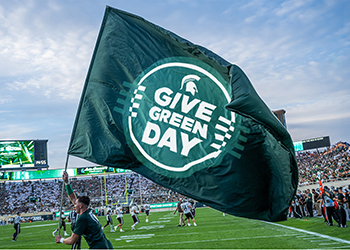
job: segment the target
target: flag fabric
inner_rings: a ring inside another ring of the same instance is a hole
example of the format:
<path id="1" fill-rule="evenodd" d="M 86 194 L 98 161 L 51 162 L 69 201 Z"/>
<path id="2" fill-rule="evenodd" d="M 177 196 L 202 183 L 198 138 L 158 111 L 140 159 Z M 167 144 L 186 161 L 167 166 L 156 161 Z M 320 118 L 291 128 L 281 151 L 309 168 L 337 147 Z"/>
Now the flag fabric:
<path id="1" fill-rule="evenodd" d="M 288 208 L 297 188 L 298 176 L 293 143 L 288 132 L 257 94 L 249 80 L 242 70 L 204 47 L 192 43 L 138 16 L 107 6 L 83 90 L 71 137 L 68 154 L 82 158 L 97 164 L 132 170 L 167 188 L 194 199 L 214 208 L 233 215 L 270 221 L 278 221 L 287 219 Z"/>

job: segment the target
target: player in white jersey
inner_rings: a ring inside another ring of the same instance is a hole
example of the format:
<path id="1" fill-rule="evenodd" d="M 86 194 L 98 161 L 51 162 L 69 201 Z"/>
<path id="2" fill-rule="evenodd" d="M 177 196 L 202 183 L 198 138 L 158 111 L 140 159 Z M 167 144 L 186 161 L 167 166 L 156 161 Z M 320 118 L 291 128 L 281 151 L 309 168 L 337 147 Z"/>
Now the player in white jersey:
<path id="1" fill-rule="evenodd" d="M 18 212 L 14 220 L 14 228 L 16 231 L 12 236 L 13 240 L 11 241 L 16 241 L 18 236 L 20 232 L 20 224 L 22 220 L 20 212 Z"/>
<path id="2" fill-rule="evenodd" d="M 197 225 L 195 222 L 193 215 L 191 211 L 193 208 L 187 200 L 184 200 L 184 201 L 181 205 L 182 210 L 183 208 L 184 214 L 185 215 L 188 222 L 188 226 L 191 226 L 190 221 L 189 219 L 191 218 L 193 222 L 194 226 L 198 226 Z"/>
<path id="3" fill-rule="evenodd" d="M 117 219 L 119 223 L 118 225 L 114 227 L 114 230 L 117 230 L 118 227 L 120 227 L 120 232 L 124 232 L 124 230 L 122 230 L 123 220 L 123 212 L 121 204 L 117 204 L 117 210 L 116 208 L 117 215 Z"/>
<path id="4" fill-rule="evenodd" d="M 146 215 L 146 222 L 148 222 L 149 214 L 150 210 L 150 206 L 147 202 L 147 204 L 144 204 L 144 208 Z"/>
<path id="5" fill-rule="evenodd" d="M 138 211 L 137 205 L 138 204 L 134 203 L 131 208 L 131 215 L 134 223 L 133 224 L 131 227 L 132 227 L 132 230 L 135 230 L 135 226 L 139 223 L 138 215 L 137 217 Z"/>
<path id="6" fill-rule="evenodd" d="M 111 231 L 109 232 L 115 232 L 113 229 L 113 222 L 111 214 L 112 214 L 111 210 L 109 210 L 108 209 L 106 218 L 107 222 L 102 228 L 103 229 L 106 227 L 110 224 Z"/>
<path id="7" fill-rule="evenodd" d="M 67 222 L 71 222 L 71 229 L 73 233 L 75 225 L 75 224 L 79 216 L 80 215 L 76 212 L 75 207 L 72 208 L 74 209 L 70 212 L 67 220 L 69 221 Z M 71 249 L 81 249 L 81 236 L 78 237 L 80 238 L 76 241 L 77 242 L 73 244 Z"/>
<path id="8" fill-rule="evenodd" d="M 55 233 L 61 229 L 63 226 L 64 230 L 64 236 L 69 236 L 69 234 L 67 234 L 66 229 L 66 224 L 65 222 L 66 216 L 65 216 L 63 211 L 62 210 L 60 217 L 61 215 L 61 223 L 60 227 L 55 230 L 52 234 L 55 238 Z"/>

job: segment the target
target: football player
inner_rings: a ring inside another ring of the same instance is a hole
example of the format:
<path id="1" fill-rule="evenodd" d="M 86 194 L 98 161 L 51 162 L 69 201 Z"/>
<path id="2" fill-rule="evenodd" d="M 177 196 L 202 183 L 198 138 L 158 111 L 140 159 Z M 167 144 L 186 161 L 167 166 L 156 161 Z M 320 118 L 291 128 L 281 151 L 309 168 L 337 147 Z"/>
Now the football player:
<path id="1" fill-rule="evenodd" d="M 115 232 L 113 229 L 113 222 L 111 214 L 112 214 L 111 210 L 109 210 L 108 209 L 106 218 L 107 222 L 102 228 L 103 229 L 106 227 L 110 224 L 111 231 L 109 232 Z"/>
<path id="2" fill-rule="evenodd" d="M 181 208 L 183 209 L 184 213 L 185 217 L 186 215 L 185 221 L 187 218 L 188 224 L 188 226 L 191 226 L 190 221 L 189 219 L 191 218 L 193 222 L 194 226 L 198 226 L 197 225 L 195 222 L 193 215 L 191 211 L 193 209 L 189 202 L 187 200 L 183 200 L 185 201 L 181 204 Z"/>
<path id="3" fill-rule="evenodd" d="M 147 202 L 147 204 L 144 204 L 144 207 L 146 215 L 146 222 L 148 222 L 149 214 L 150 210 L 150 206 Z"/>
<path id="4" fill-rule="evenodd" d="M 138 212 L 137 203 L 133 203 L 132 207 L 131 208 L 131 215 L 134 223 L 133 224 L 131 227 L 132 227 L 132 230 L 135 230 L 135 226 L 139 223 L 138 215 L 137 217 Z"/>
<path id="5" fill-rule="evenodd" d="M 124 232 L 124 230 L 122 230 L 123 220 L 123 212 L 121 204 L 117 204 L 117 211 L 116 209 L 117 215 L 117 219 L 119 223 L 118 225 L 114 227 L 114 230 L 117 230 L 118 227 L 120 227 L 120 232 Z"/>
<path id="6" fill-rule="evenodd" d="M 55 230 L 52 234 L 55 238 L 55 233 L 61 229 L 63 226 L 64 230 L 64 236 L 69 236 L 69 235 L 66 231 L 66 225 L 65 221 L 66 217 L 64 214 L 64 211 L 61 211 L 61 223 L 60 227 Z"/>

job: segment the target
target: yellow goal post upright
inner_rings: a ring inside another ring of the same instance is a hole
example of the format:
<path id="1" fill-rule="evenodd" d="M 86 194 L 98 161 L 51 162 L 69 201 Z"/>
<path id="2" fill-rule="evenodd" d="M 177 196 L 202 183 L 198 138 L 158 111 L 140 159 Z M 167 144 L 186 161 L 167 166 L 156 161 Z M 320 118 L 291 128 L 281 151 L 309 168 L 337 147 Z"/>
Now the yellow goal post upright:
<path id="1" fill-rule="evenodd" d="M 112 201 L 111 204 L 108 204 L 108 196 L 107 192 L 108 193 L 106 181 L 106 172 L 104 172 L 104 186 L 105 200 L 105 204 L 107 208 L 110 205 L 117 205 L 119 202 L 119 198 L 118 201 L 114 203 Z M 125 184 L 125 193 L 126 201 L 119 204 L 129 204 L 128 201 L 128 194 L 127 181 L 127 177 L 126 172 L 124 172 Z"/>

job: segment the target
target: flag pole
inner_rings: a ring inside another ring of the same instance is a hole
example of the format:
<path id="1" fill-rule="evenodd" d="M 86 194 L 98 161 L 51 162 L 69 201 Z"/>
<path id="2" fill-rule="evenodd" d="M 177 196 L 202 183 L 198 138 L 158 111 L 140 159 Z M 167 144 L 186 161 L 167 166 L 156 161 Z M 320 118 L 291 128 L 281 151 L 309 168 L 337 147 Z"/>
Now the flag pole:
<path id="1" fill-rule="evenodd" d="M 61 235 L 60 232 L 62 224 L 61 211 L 62 211 L 63 199 L 64 190 L 65 184 L 63 180 L 62 179 L 62 184 L 61 197 L 59 213 L 59 226 L 58 235 Z M 68 162 L 69 158 L 69 154 L 67 153 L 66 161 L 65 165 L 65 169 L 64 172 L 67 172 Z"/>

